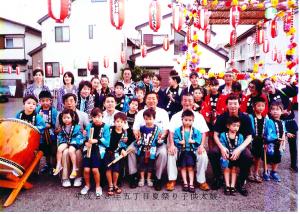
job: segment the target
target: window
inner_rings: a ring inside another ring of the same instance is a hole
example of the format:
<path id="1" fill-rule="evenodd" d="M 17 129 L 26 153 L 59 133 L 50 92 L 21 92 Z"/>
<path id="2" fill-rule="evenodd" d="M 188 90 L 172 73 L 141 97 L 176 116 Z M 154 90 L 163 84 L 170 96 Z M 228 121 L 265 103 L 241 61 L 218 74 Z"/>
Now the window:
<path id="1" fill-rule="evenodd" d="M 159 45 L 163 44 L 163 42 L 164 38 L 168 35 L 153 35 L 153 45 Z"/>
<path id="2" fill-rule="evenodd" d="M 89 39 L 93 39 L 93 25 L 89 25 L 88 28 L 89 26 Z"/>
<path id="3" fill-rule="evenodd" d="M 45 75 L 47 77 L 59 77 L 60 75 L 60 69 L 59 62 L 45 62 L 45 72 L 46 70 Z M 50 69 L 52 70 L 49 70 Z"/>
<path id="4" fill-rule="evenodd" d="M 69 42 L 70 40 L 70 31 L 68 26 L 65 26 L 61 27 L 55 27 L 55 41 L 58 42 Z"/>
<path id="5" fill-rule="evenodd" d="M 98 75 L 99 73 L 99 71 L 98 66 L 99 68 L 98 62 L 92 62 L 93 64 L 93 68 L 90 73 L 92 75 Z"/>
<path id="6" fill-rule="evenodd" d="M 9 37 L 5 37 L 5 48 L 9 49 L 18 48 L 22 48 L 24 47 L 23 42 L 23 36 L 19 37 L 21 36 L 17 37 L 19 36 L 7 36 Z"/>
<path id="7" fill-rule="evenodd" d="M 91 0 L 91 2 L 107 2 L 107 0 Z"/>
<path id="8" fill-rule="evenodd" d="M 180 55 L 185 53 L 182 50 L 182 46 L 184 45 L 184 41 L 185 39 L 184 35 L 181 34 L 177 32 L 175 32 L 174 37 L 174 55 Z"/>
<path id="9" fill-rule="evenodd" d="M 78 71 L 78 76 L 87 76 L 87 69 L 85 68 L 79 68 Z"/>

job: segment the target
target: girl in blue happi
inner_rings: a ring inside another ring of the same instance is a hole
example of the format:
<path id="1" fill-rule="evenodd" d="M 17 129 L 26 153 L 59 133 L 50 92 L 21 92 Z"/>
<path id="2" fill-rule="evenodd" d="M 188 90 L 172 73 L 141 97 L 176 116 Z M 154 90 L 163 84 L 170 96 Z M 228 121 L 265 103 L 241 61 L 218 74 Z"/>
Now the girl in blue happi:
<path id="1" fill-rule="evenodd" d="M 161 139 L 159 139 L 161 135 L 161 129 L 156 125 L 154 123 L 156 112 L 152 109 L 151 108 L 146 110 L 143 113 L 143 117 L 145 121 L 145 125 L 140 127 L 141 138 L 137 140 L 136 144 L 135 145 L 137 148 L 138 166 L 138 170 L 140 175 L 140 179 L 138 185 L 140 187 L 144 186 L 145 182 L 145 172 L 147 172 L 147 185 L 152 188 L 153 184 L 153 183 L 151 179 L 152 173 L 154 170 L 154 165 L 156 156 L 156 152 L 157 146 L 161 143 Z"/>
<path id="2" fill-rule="evenodd" d="M 286 129 L 284 121 L 280 119 L 284 109 L 283 104 L 279 101 L 273 101 L 275 102 L 271 103 L 270 108 L 269 107 L 271 117 L 273 124 L 270 128 L 269 138 L 267 140 L 266 150 L 267 158 L 267 163 L 271 165 L 271 171 L 272 172 L 268 173 L 268 169 L 263 175 L 264 181 L 268 181 L 272 178 L 274 181 L 279 182 L 281 181 L 281 177 L 279 175 L 277 171 L 279 163 L 281 162 L 281 158 L 283 153 L 285 149 L 286 139 Z"/>
<path id="3" fill-rule="evenodd" d="M 46 126 L 44 134 L 41 139 L 40 149 L 42 150 L 46 158 L 46 163 L 44 167 L 42 168 L 41 172 L 44 173 L 48 172 L 52 167 L 51 161 L 51 157 L 54 157 L 56 150 L 56 136 L 54 132 L 58 112 L 55 107 L 52 106 L 52 96 L 50 92 L 48 91 L 42 91 L 39 95 L 39 101 L 40 105 L 36 108 L 36 113 L 40 115 L 43 119 L 46 124 Z"/>
<path id="4" fill-rule="evenodd" d="M 250 169 L 249 181 L 250 180 L 261 184 L 262 180 L 259 174 L 261 158 L 262 160 L 264 153 L 264 146 L 268 141 L 272 140 L 272 135 L 274 124 L 267 116 L 262 116 L 265 111 L 266 105 L 266 101 L 263 97 L 258 97 L 253 100 L 253 114 L 249 114 L 250 119 L 252 124 L 252 130 L 254 131 L 251 152 L 254 158 L 254 162 L 253 173 Z"/>
<path id="5" fill-rule="evenodd" d="M 235 188 L 237 175 L 238 159 L 234 159 L 233 155 L 232 155 L 234 150 L 241 145 L 244 141 L 243 135 L 239 133 L 238 133 L 240 126 L 241 123 L 239 118 L 235 116 L 231 116 L 233 117 L 229 117 L 226 123 L 228 130 L 227 132 L 222 132 L 220 136 L 220 141 L 223 146 L 228 150 L 227 157 L 221 157 L 220 161 L 221 165 L 221 166 L 224 170 L 224 175 L 225 183 L 224 194 L 227 195 L 235 195 L 236 189 L 237 188 Z M 230 176 L 231 178 L 231 183 L 230 180 Z"/>
<path id="6" fill-rule="evenodd" d="M 24 110 L 21 111 L 17 113 L 16 118 L 24 121 L 29 123 L 37 128 L 42 136 L 44 134 L 44 130 L 46 126 L 46 125 L 43 119 L 40 115 L 36 113 L 36 109 L 38 101 L 36 97 L 33 95 L 28 95 L 23 98 Z"/>
<path id="7" fill-rule="evenodd" d="M 123 191 L 119 188 L 117 184 L 120 171 L 120 162 L 117 162 L 109 166 L 108 166 L 112 161 L 121 156 L 125 157 L 127 154 L 126 150 L 127 146 L 126 142 L 127 142 L 128 138 L 127 135 L 127 131 L 123 128 L 126 124 L 127 118 L 125 114 L 121 112 L 119 112 L 114 115 L 114 126 L 110 127 L 110 140 L 108 148 L 106 150 L 104 157 L 104 163 L 106 167 L 106 175 L 108 183 L 108 195 L 111 196 L 115 193 L 119 194 Z"/>
<path id="8" fill-rule="evenodd" d="M 57 137 L 57 146 L 58 144 L 57 153 L 57 162 L 56 167 L 53 174 L 56 175 L 62 170 L 62 155 L 64 151 L 64 150 L 68 149 L 68 151 L 72 164 L 72 171 L 70 175 L 70 179 L 76 178 L 77 174 L 77 170 L 76 154 L 76 150 L 78 150 L 83 143 L 83 136 L 80 127 L 79 123 L 78 125 L 79 119 L 77 114 L 75 111 L 68 109 L 64 109 L 59 115 L 59 122 L 61 127 L 61 131 L 59 133 Z"/>
<path id="9" fill-rule="evenodd" d="M 121 82 L 116 82 L 114 88 L 115 88 L 114 93 L 115 98 L 116 102 L 116 109 L 122 112 L 127 112 L 129 109 L 129 104 L 130 100 L 128 96 L 124 94 L 124 84 Z"/>
<path id="10" fill-rule="evenodd" d="M 87 194 L 91 186 L 90 183 L 90 171 L 92 170 L 96 186 L 96 196 L 98 197 L 102 195 L 102 190 L 100 184 L 100 174 L 99 169 L 101 165 L 101 160 L 104 158 L 105 150 L 109 145 L 110 139 L 110 126 L 102 122 L 103 116 L 102 111 L 96 106 L 91 112 L 92 121 L 86 128 L 87 135 L 85 141 L 85 145 L 83 149 L 83 163 L 84 173 L 85 185 L 81 192 L 82 196 L 83 195 Z M 87 156 L 87 152 L 88 148 L 91 149 L 90 157 Z M 93 127 L 93 135 L 91 138 L 91 130 Z"/>
<path id="11" fill-rule="evenodd" d="M 196 164 L 196 156 L 197 148 L 201 145 L 202 135 L 198 129 L 192 127 L 194 120 L 194 113 L 190 110 L 185 110 L 182 114 L 182 126 L 176 129 L 174 133 L 174 142 L 178 150 L 179 157 L 176 165 L 181 168 L 180 169 L 183 181 L 183 191 L 187 192 L 195 193 L 194 180 L 194 168 Z M 189 178 L 189 186 L 187 179 L 187 171 Z"/>

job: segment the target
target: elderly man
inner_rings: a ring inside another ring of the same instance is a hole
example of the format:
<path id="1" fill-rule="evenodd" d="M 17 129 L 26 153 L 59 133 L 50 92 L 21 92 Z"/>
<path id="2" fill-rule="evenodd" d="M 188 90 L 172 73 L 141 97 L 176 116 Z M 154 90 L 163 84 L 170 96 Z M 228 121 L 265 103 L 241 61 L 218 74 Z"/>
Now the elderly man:
<path id="1" fill-rule="evenodd" d="M 252 164 L 252 156 L 250 150 L 246 147 L 251 143 L 253 130 L 252 129 L 250 117 L 246 114 L 239 112 L 240 105 L 240 101 L 238 96 L 234 94 L 230 94 L 228 97 L 226 102 L 228 111 L 220 115 L 217 119 L 214 128 L 214 139 L 216 143 L 215 147 L 209 151 L 209 158 L 211 163 L 215 178 L 215 182 L 213 186 L 214 189 L 217 189 L 221 186 L 222 182 L 220 179 L 221 175 L 220 158 L 221 156 L 226 159 L 229 157 L 229 153 L 228 149 L 221 144 L 220 139 L 220 134 L 227 131 L 226 122 L 230 116 L 237 116 L 241 120 L 241 124 L 239 129 L 239 133 L 241 133 L 245 139 L 243 143 L 234 150 L 231 156 L 232 160 L 236 160 L 240 169 L 239 179 L 237 185 L 237 189 L 243 196 L 247 196 L 248 192 L 244 185 L 245 181 L 248 176 L 250 168 Z"/>
<path id="2" fill-rule="evenodd" d="M 176 165 L 177 155 L 177 149 L 174 144 L 173 136 L 174 136 L 175 129 L 179 128 L 182 124 L 181 116 L 183 111 L 188 109 L 192 110 L 194 103 L 193 94 L 187 93 L 182 95 L 181 103 L 183 108 L 183 110 L 177 113 L 171 118 L 169 131 L 170 131 L 169 135 L 168 156 L 168 165 L 167 163 L 168 175 L 169 181 L 166 186 L 166 189 L 170 191 L 174 190 L 177 178 L 178 173 Z M 199 186 L 200 189 L 205 191 L 209 190 L 209 186 L 206 182 L 205 173 L 208 163 L 208 158 L 205 150 L 204 145 L 206 141 L 206 134 L 209 130 L 205 121 L 202 115 L 194 111 L 195 119 L 193 125 L 193 127 L 197 128 L 202 134 L 202 141 L 200 145 L 197 150 L 197 159 L 196 163 L 197 173 L 196 175 L 197 181 L 200 185 Z"/>
<path id="3" fill-rule="evenodd" d="M 84 135 L 86 134 L 84 130 L 85 130 L 85 128 L 89 123 L 88 114 L 77 109 L 76 110 L 77 99 L 76 95 L 71 93 L 68 93 L 63 96 L 63 100 L 64 108 L 66 109 L 70 109 L 76 112 L 79 118 L 79 124 Z M 63 166 L 62 175 L 62 186 L 65 187 L 70 187 L 71 183 L 69 178 L 71 166 L 70 161 L 69 152 L 67 148 L 63 153 L 62 160 L 62 168 Z M 77 178 L 75 178 L 74 182 L 74 186 L 79 188 L 82 184 L 82 154 L 81 150 L 77 150 L 76 153 L 76 158 L 78 169 Z M 56 123 L 56 132 L 60 130 L 59 120 L 57 118 Z"/>
<path id="4" fill-rule="evenodd" d="M 133 131 L 136 139 L 140 139 L 140 127 L 146 124 L 145 123 L 143 117 L 143 113 L 147 108 L 151 108 L 156 111 L 156 115 L 154 123 L 156 125 L 162 130 L 163 130 L 162 139 L 165 139 L 168 133 L 169 121 L 169 117 L 167 112 L 163 109 L 157 107 L 158 101 L 158 95 L 154 92 L 149 92 L 146 96 L 146 108 L 138 112 L 135 118 L 135 121 L 133 125 Z M 162 174 L 167 164 L 167 151 L 166 144 L 163 144 L 157 148 L 156 155 L 155 169 L 156 173 L 156 181 L 154 186 L 157 191 L 161 190 L 162 186 L 162 182 L 161 180 Z M 137 165 L 136 156 L 135 152 L 128 155 L 128 163 L 130 179 L 130 187 L 135 189 L 136 185 L 135 177 L 137 172 Z M 136 151 L 135 147 L 134 147 L 133 142 L 129 147 Z"/>

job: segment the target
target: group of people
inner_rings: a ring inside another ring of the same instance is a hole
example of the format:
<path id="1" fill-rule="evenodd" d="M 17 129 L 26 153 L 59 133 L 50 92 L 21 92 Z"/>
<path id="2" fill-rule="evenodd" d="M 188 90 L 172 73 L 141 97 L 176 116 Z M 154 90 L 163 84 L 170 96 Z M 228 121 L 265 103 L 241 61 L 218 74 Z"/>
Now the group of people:
<path id="1" fill-rule="evenodd" d="M 42 173 L 50 172 L 54 175 L 61 175 L 63 187 L 70 187 L 74 178 L 73 186 L 82 186 L 82 178 L 84 178 L 84 186 L 81 190 L 81 194 L 87 194 L 92 186 L 90 176 L 94 177 L 96 197 L 102 196 L 101 175 L 105 175 L 108 185 L 107 192 L 109 196 L 123 192 L 118 182 L 126 173 L 131 188 L 141 187 L 146 185 L 160 191 L 163 186 L 162 177 L 167 170 L 168 181 L 165 188 L 170 191 L 174 190 L 179 170 L 182 180 L 182 191 L 194 193 L 196 184 L 201 190 L 206 191 L 224 186 L 224 195 L 235 195 L 237 191 L 246 197 L 249 193 L 245 186 L 245 179 L 259 183 L 271 180 L 282 181 L 277 169 L 288 141 L 291 157 L 291 170 L 297 173 L 297 125 L 290 98 L 297 96 L 298 90 L 297 86 L 281 81 L 286 86 L 281 89 L 275 88 L 273 81 L 267 78 L 263 82 L 256 79 L 249 81 L 247 92 L 243 91 L 240 83 L 234 79 L 234 73 L 227 71 L 224 76 L 225 84 L 220 86 L 219 80 L 213 77 L 208 79 L 205 86 L 200 86 L 198 73 L 192 71 L 189 77 L 190 85 L 186 88 L 180 88 L 181 78 L 175 70 L 170 71 L 169 85 L 165 90 L 160 87 L 161 75 L 143 74 L 140 81 L 133 82 L 130 67 L 123 70 L 123 80 L 115 83 L 113 88 L 109 87 L 109 79 L 106 75 L 92 77 L 91 81 L 81 81 L 76 88 L 73 73 L 67 71 L 63 76 L 63 86 L 58 90 L 55 107 L 49 88 L 43 84 L 43 71 L 39 69 L 33 71 L 34 83 L 26 88 L 23 100 L 24 109 L 15 116 L 37 127 L 41 134 L 40 148 L 46 157 L 46 165 L 41 169 Z M 206 171 L 209 160 L 212 167 L 214 179 L 210 186 L 206 181 Z M 266 167 L 262 170 L 261 164 L 262 160 L 271 166 L 270 170 Z"/>

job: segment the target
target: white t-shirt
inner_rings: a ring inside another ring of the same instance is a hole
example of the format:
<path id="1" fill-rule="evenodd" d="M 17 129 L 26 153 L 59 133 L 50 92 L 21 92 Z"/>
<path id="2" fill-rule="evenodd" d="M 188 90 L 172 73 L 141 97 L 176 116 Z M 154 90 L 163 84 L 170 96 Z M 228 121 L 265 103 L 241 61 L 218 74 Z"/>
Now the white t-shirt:
<path id="1" fill-rule="evenodd" d="M 108 125 L 110 126 L 114 126 L 114 115 L 119 112 L 121 111 L 115 109 L 114 113 L 111 115 L 110 116 L 106 110 L 103 113 L 103 122 Z M 127 121 L 126 122 L 123 128 L 126 129 L 130 128 L 129 127 Z"/>
<path id="2" fill-rule="evenodd" d="M 165 131 L 169 129 L 169 117 L 167 111 L 158 107 L 157 106 L 155 110 L 156 114 L 154 124 L 158 126 L 158 128 L 159 128 Z M 135 120 L 133 126 L 133 130 L 140 130 L 140 127 L 146 124 L 145 123 L 143 116 L 143 112 L 148 108 L 146 106 L 145 109 L 140 110 L 135 117 Z"/>
<path id="3" fill-rule="evenodd" d="M 209 130 L 209 129 L 204 118 L 201 114 L 197 112 L 193 112 L 195 117 L 194 118 L 193 127 L 197 129 L 202 133 L 208 132 Z M 181 115 L 182 117 L 183 110 L 179 112 L 172 116 L 169 127 L 169 131 L 174 133 L 176 129 L 182 126 L 182 120 Z"/>

